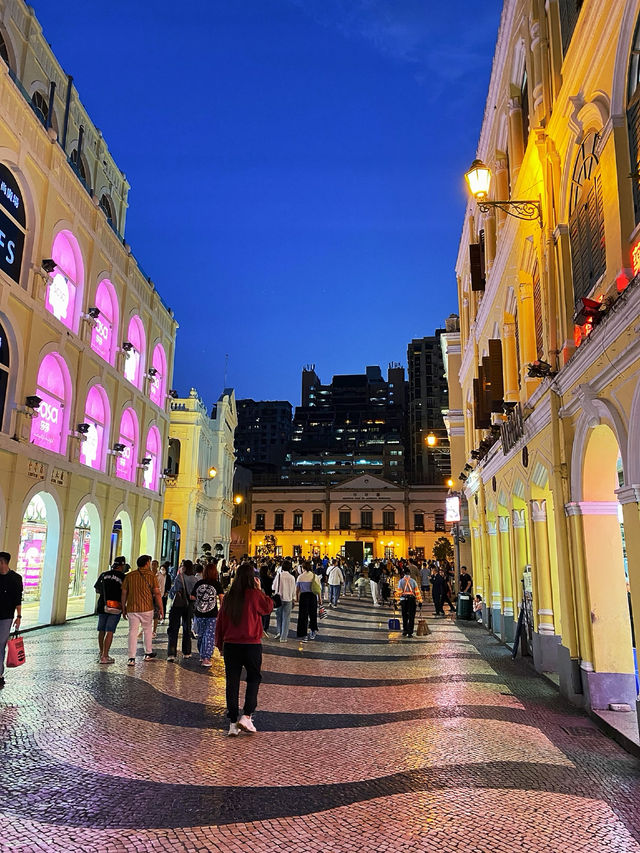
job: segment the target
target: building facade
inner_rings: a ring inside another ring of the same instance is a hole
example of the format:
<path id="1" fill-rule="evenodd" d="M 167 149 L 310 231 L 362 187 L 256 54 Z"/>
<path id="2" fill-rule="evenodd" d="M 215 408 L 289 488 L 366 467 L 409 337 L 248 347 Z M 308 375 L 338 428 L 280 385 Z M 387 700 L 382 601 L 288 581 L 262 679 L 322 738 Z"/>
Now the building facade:
<path id="1" fill-rule="evenodd" d="M 129 186 L 44 38 L 32 9 L 19 0 L 2 4 L 0 24 L 0 392 L 0 540 L 25 584 L 24 626 L 54 622 L 95 610 L 94 579 L 117 553 L 132 561 L 142 552 L 156 554 L 162 517 L 161 477 L 169 426 L 167 391 L 171 386 L 176 322 L 123 240 Z"/>
<path id="2" fill-rule="evenodd" d="M 528 209 L 468 203 L 457 264 L 461 350 L 461 413 L 450 424 L 464 422 L 465 452 L 459 484 L 468 499 L 475 587 L 484 596 L 493 630 L 506 641 L 513 640 L 520 612 L 537 669 L 557 672 L 562 693 L 591 709 L 618 703 L 635 705 L 638 690 L 631 613 L 640 621 L 640 278 L 640 60 L 640 0 L 577 3 L 573 0 L 505 0 L 477 156 L 493 170 L 494 186 L 488 199 L 532 202 Z"/>
<path id="3" fill-rule="evenodd" d="M 165 472 L 164 518 L 161 557 L 177 567 L 181 558 L 194 560 L 202 554 L 203 545 L 209 544 L 214 551 L 220 545 L 225 557 L 229 556 L 233 510 L 233 483 L 235 459 L 234 436 L 237 423 L 237 415 L 234 391 L 226 388 L 210 414 L 194 388 L 187 398 L 175 398 L 171 400 L 171 407 L 169 464 Z"/>
<path id="4" fill-rule="evenodd" d="M 346 556 L 361 563 L 373 559 L 414 554 L 419 558 L 431 558 L 435 540 L 445 535 L 444 512 L 446 489 L 435 487 L 406 487 L 368 474 L 355 477 L 331 486 L 255 487 L 252 494 L 253 516 L 249 547 L 249 554 L 258 555 L 267 551 L 284 556 Z"/>
<path id="5" fill-rule="evenodd" d="M 443 411 L 448 410 L 448 385 L 445 373 L 441 340 L 444 330 L 439 328 L 434 335 L 412 340 L 407 349 L 408 379 L 408 445 L 409 481 L 415 484 L 443 485 L 451 474 L 448 435 L 444 426 Z M 432 435 L 436 442 L 430 446 L 427 442 L 427 437 Z"/>
<path id="6" fill-rule="evenodd" d="M 292 405 L 286 401 L 255 401 L 251 399 L 237 400 L 238 422 L 235 439 L 237 463 L 252 472 L 254 483 L 273 483 L 278 482 L 286 456 L 292 429 Z"/>
<path id="7" fill-rule="evenodd" d="M 361 473 L 370 473 L 401 484 L 405 481 L 406 411 L 406 384 L 404 367 L 391 364 L 385 381 L 378 366 L 369 366 L 364 374 L 334 376 L 330 385 L 322 385 L 313 365 L 303 369 L 301 406 L 296 407 L 289 451 L 280 482 L 294 485 L 333 484 Z"/>

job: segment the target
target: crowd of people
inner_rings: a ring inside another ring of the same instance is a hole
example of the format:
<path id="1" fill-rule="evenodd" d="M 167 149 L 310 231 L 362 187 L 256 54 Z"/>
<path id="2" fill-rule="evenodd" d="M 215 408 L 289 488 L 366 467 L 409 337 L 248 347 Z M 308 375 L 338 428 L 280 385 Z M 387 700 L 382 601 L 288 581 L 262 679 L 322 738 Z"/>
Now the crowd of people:
<path id="1" fill-rule="evenodd" d="M 362 598 L 370 594 L 374 607 L 401 607 L 403 637 L 414 636 L 416 611 L 430 596 L 437 617 L 443 617 L 445 603 L 454 612 L 454 572 L 450 563 L 409 559 L 371 560 L 366 567 L 340 558 L 316 557 L 312 559 L 269 557 L 228 562 L 207 552 L 195 562 L 184 558 L 177 569 L 141 554 L 134 569 L 120 556 L 96 580 L 99 664 L 108 665 L 116 662 L 110 653 L 114 634 L 121 619 L 128 623 L 128 666 L 135 667 L 138 645 L 142 639 L 142 662 L 153 662 L 158 656 L 153 647 L 159 624 L 167 622 L 167 663 L 176 662 L 180 633 L 182 658 L 191 658 L 194 639 L 201 666 L 210 667 L 217 647 L 225 664 L 227 712 L 230 736 L 256 731 L 253 719 L 261 678 L 262 640 L 267 639 L 288 643 L 293 609 L 296 605 L 295 637 L 301 644 L 316 640 L 319 619 L 326 615 L 325 602 L 330 609 L 338 608 L 343 595 Z M 23 579 L 9 568 L 10 554 L 0 554 L 0 687 L 4 686 L 3 676 L 5 649 L 11 628 L 20 629 Z M 472 596 L 472 579 L 465 567 L 461 567 L 457 592 Z M 239 704 L 240 679 L 243 668 L 247 674 L 247 688 L 241 714 Z M 481 597 L 476 595 L 473 609 L 481 613 Z M 270 633 L 271 617 L 275 611 L 275 633 Z"/>

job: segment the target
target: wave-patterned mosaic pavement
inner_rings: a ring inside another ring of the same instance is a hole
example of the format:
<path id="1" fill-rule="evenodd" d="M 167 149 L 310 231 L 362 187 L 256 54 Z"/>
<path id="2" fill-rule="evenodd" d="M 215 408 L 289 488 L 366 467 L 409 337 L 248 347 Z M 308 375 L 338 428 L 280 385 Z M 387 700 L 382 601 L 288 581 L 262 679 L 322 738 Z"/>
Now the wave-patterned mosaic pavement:
<path id="1" fill-rule="evenodd" d="M 370 851 L 492 851 L 496 853 L 640 851 L 640 766 L 636 760 L 599 732 L 586 716 L 562 700 L 549 682 L 535 675 L 476 625 L 429 618 L 431 635 L 407 640 L 387 629 L 388 610 L 373 608 L 370 602 L 347 598 L 321 624 L 318 640 L 306 644 L 265 642 L 257 735 L 226 738 L 223 665 L 217 655 L 212 670 L 201 669 L 196 658 L 167 664 L 164 633 L 157 638 L 158 661 L 126 668 L 126 625 L 120 624 L 112 650 L 117 664 L 106 667 L 97 664 L 95 623 L 92 618 L 26 635 L 28 665 L 8 673 L 6 688 L 0 694 L 0 851 L 257 851 L 363 853 Z"/>

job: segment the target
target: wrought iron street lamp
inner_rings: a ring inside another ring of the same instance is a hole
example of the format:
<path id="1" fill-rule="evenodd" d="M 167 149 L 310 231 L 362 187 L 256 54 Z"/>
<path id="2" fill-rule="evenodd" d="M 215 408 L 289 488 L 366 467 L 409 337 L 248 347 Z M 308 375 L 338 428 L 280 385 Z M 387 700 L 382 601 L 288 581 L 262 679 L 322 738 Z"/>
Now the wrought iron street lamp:
<path id="1" fill-rule="evenodd" d="M 488 213 L 492 208 L 496 208 L 513 217 L 527 221 L 538 220 L 541 228 L 543 223 L 541 205 L 539 200 L 487 200 L 491 183 L 491 170 L 481 160 L 475 159 L 472 164 L 470 169 L 466 172 L 465 177 L 471 194 L 477 202 L 481 212 Z"/>

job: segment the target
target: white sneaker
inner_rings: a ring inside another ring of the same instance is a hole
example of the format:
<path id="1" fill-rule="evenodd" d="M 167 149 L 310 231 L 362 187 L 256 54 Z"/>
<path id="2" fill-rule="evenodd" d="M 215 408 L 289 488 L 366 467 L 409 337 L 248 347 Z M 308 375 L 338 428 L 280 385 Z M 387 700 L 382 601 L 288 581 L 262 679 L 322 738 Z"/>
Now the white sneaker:
<path id="1" fill-rule="evenodd" d="M 228 736 L 232 737 L 235 736 L 239 736 L 240 734 L 240 729 L 237 723 L 231 723 L 229 727 Z"/>
<path id="2" fill-rule="evenodd" d="M 256 729 L 252 721 L 250 716 L 244 715 L 238 720 L 237 726 L 242 730 L 248 733 L 256 733 Z"/>
<path id="3" fill-rule="evenodd" d="M 275 640 L 279 640 L 280 638 L 280 634 L 278 633 L 272 638 Z"/>

